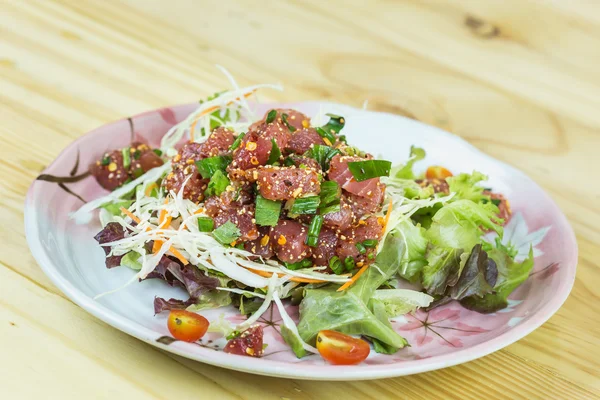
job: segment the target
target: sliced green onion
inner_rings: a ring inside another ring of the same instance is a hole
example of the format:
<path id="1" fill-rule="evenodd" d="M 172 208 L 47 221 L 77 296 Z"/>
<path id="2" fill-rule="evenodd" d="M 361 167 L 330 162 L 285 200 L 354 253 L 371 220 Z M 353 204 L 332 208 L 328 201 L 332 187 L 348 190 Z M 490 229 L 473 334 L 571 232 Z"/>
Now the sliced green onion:
<path id="1" fill-rule="evenodd" d="M 390 171 L 392 163 L 390 161 L 382 160 L 367 160 L 363 161 L 348 162 L 348 167 L 353 176 L 357 182 L 359 182 L 378 177 L 383 176 L 389 176 Z"/>
<path id="2" fill-rule="evenodd" d="M 289 211 L 292 215 L 307 214 L 316 214 L 320 203 L 320 196 L 308 196 L 310 197 L 299 198 L 295 199 Z"/>
<path id="3" fill-rule="evenodd" d="M 321 229 L 323 222 L 323 217 L 320 215 L 315 215 L 313 218 L 309 227 L 306 243 L 308 246 L 315 247 L 318 245 L 318 239 Z"/>
<path id="4" fill-rule="evenodd" d="M 109 165 L 110 161 L 110 157 L 108 156 L 104 156 L 101 161 L 101 163 L 104 167 L 105 166 Z"/>
<path id="5" fill-rule="evenodd" d="M 289 156 L 285 158 L 283 163 L 285 167 L 286 166 L 294 166 L 295 164 L 294 160 L 290 157 Z"/>
<path id="6" fill-rule="evenodd" d="M 328 146 L 322 145 L 313 145 L 313 147 L 307 151 L 304 155 L 311 158 L 315 159 L 321 166 L 321 168 L 325 171 L 329 170 L 329 164 L 333 157 L 337 154 L 341 154 L 340 150 Z"/>
<path id="7" fill-rule="evenodd" d="M 332 144 L 336 142 L 336 139 L 333 133 L 328 132 L 322 128 L 321 127 L 317 127 L 316 129 L 317 133 L 323 138 L 328 140 L 327 141 Z"/>
<path id="8" fill-rule="evenodd" d="M 296 270 L 304 268 L 308 268 L 312 266 L 313 262 L 309 259 L 305 259 L 294 263 L 290 263 L 284 262 L 285 267 L 288 269 L 292 270 Z"/>
<path id="9" fill-rule="evenodd" d="M 329 261 L 329 268 L 337 275 L 344 273 L 344 266 L 338 256 L 333 256 Z"/>
<path id="10" fill-rule="evenodd" d="M 281 152 L 277 144 L 274 139 L 271 139 L 272 146 L 267 164 L 271 165 L 278 161 L 280 161 L 279 160 L 281 156 Z"/>
<path id="11" fill-rule="evenodd" d="M 157 155 L 160 157 L 160 155 L 161 157 L 163 153 L 162 152 L 160 149 L 153 149 L 152 151 Z"/>
<path id="12" fill-rule="evenodd" d="M 142 168 L 138 168 L 133 171 L 133 177 L 136 179 L 143 175 L 144 173 L 143 169 Z"/>
<path id="13" fill-rule="evenodd" d="M 256 202 L 255 215 L 256 224 L 262 226 L 275 226 L 279 219 L 281 207 L 281 202 L 266 199 L 259 194 L 258 194 L 256 198 Z"/>
<path id="14" fill-rule="evenodd" d="M 325 181 L 321 183 L 320 201 L 321 199 L 320 210 L 320 214 L 324 215 L 329 213 L 336 212 L 340 211 L 340 205 L 341 189 L 338 183 L 334 181 Z"/>
<path id="15" fill-rule="evenodd" d="M 277 111 L 275 110 L 270 110 L 267 115 L 266 120 L 266 124 L 269 124 L 274 121 L 277 115 Z"/>
<path id="16" fill-rule="evenodd" d="M 347 144 L 347 139 L 345 135 L 340 135 L 338 138 L 339 141 L 345 144 Z"/>
<path id="17" fill-rule="evenodd" d="M 220 226 L 213 231 L 213 237 L 219 242 L 224 245 L 229 245 L 241 236 L 241 233 L 239 229 L 235 224 L 228 220 L 226 223 Z"/>
<path id="18" fill-rule="evenodd" d="M 330 117 L 330 119 L 327 124 L 321 127 L 324 131 L 337 134 L 343 129 L 345 125 L 345 121 L 344 117 L 337 115 L 329 113 L 325 115 Z"/>
<path id="19" fill-rule="evenodd" d="M 230 147 L 231 152 L 232 151 L 238 148 L 242 141 L 244 136 L 244 134 L 239 134 L 241 135 L 238 135 Z"/>
<path id="20" fill-rule="evenodd" d="M 199 217 L 198 220 L 198 227 L 200 232 L 212 232 L 214 229 L 214 221 L 212 218 L 208 217 Z"/>
<path id="21" fill-rule="evenodd" d="M 491 199 L 491 201 L 495 206 L 499 206 L 501 204 L 501 200 L 499 199 Z"/>
<path id="22" fill-rule="evenodd" d="M 375 258 L 375 257 L 374 253 L 369 253 L 367 256 L 367 258 L 371 260 Z"/>
<path id="23" fill-rule="evenodd" d="M 362 243 L 358 242 L 355 245 L 355 246 L 361 255 L 366 253 L 366 249 L 364 245 Z"/>
<path id="24" fill-rule="evenodd" d="M 213 175 L 212 175 L 205 191 L 205 195 L 208 197 L 213 196 L 217 196 L 221 195 L 231 183 L 229 179 L 225 173 L 220 170 L 216 170 Z"/>
<path id="25" fill-rule="evenodd" d="M 347 256 L 344 261 L 344 264 L 346 271 L 352 271 L 355 267 L 355 261 L 353 257 L 351 256 Z"/>
<path id="26" fill-rule="evenodd" d="M 232 160 L 232 156 L 216 156 L 203 159 L 195 162 L 198 170 L 204 179 L 208 179 L 212 177 L 215 173 L 215 172 L 219 170 L 224 172 Z"/>
<path id="27" fill-rule="evenodd" d="M 141 151 L 136 149 L 133 154 L 134 159 L 137 160 L 141 157 Z"/>
<path id="28" fill-rule="evenodd" d="M 128 147 L 121 149 L 121 150 L 123 161 L 123 165 L 125 169 L 128 169 L 131 164 L 130 148 Z"/>
<path id="29" fill-rule="evenodd" d="M 366 247 L 374 247 L 378 244 L 378 240 L 374 239 L 367 239 L 362 242 L 362 244 Z"/>
<path id="30" fill-rule="evenodd" d="M 288 115 L 285 113 L 284 112 L 281 116 L 283 122 L 287 127 L 290 131 L 291 132 L 295 132 L 297 129 L 295 127 L 288 123 Z"/>

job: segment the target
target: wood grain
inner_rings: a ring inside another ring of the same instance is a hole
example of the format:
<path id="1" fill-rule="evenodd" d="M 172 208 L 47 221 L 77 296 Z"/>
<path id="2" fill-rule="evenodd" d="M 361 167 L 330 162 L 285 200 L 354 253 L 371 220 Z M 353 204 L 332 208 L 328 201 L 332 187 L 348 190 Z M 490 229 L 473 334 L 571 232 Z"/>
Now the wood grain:
<path id="1" fill-rule="evenodd" d="M 136 398 L 311 399 L 342 398 L 579 399 L 600 398 L 600 329 L 597 306 L 600 295 L 600 185 L 596 185 L 600 144 L 600 2 L 587 0 L 421 1 L 201 1 L 183 0 L 7 1 L 0 2 L 0 176 L 0 208 L 0 339 L 0 388 L 12 398 Z M 559 312 L 538 330 L 511 346 L 485 358 L 448 369 L 408 377 L 367 382 L 334 383 L 297 381 L 253 376 L 204 365 L 158 351 L 110 327 L 75 306 L 56 289 L 36 265 L 26 245 L 23 226 L 23 199 L 30 181 L 72 140 L 99 125 L 153 108 L 196 100 L 228 85 L 214 66 L 224 64 L 242 83 L 281 82 L 287 87 L 284 93 L 267 93 L 274 100 L 326 99 L 358 106 L 368 99 L 370 108 L 405 115 L 456 133 L 493 156 L 521 169 L 544 187 L 564 211 L 576 231 L 581 252 L 574 291 Z"/>

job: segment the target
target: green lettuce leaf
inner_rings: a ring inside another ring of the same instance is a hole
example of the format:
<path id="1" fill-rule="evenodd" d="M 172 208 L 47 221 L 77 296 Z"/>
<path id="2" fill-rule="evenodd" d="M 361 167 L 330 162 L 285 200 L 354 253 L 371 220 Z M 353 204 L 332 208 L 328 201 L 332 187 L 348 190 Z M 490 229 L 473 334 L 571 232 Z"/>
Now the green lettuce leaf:
<path id="1" fill-rule="evenodd" d="M 488 257 L 488 253 L 482 249 L 482 245 L 478 244 L 473 249 L 460 273 L 460 277 L 454 286 L 450 289 L 450 297 L 456 300 L 460 300 L 466 297 L 475 296 L 480 298 L 491 292 L 497 280 L 498 274 L 498 270 L 495 261 Z"/>
<path id="2" fill-rule="evenodd" d="M 376 317 L 362 300 L 352 292 L 336 292 L 336 286 L 330 285 L 328 287 L 319 289 L 307 289 L 305 297 L 300 305 L 300 321 L 298 325 L 298 330 L 301 337 L 305 342 L 314 345 L 318 332 L 322 330 L 332 330 L 351 335 L 363 335 L 375 338 L 393 347 L 402 348 L 407 344 L 406 340 L 399 335 L 391 328 Z"/>
<path id="3" fill-rule="evenodd" d="M 401 179 L 415 179 L 417 178 L 413 171 L 413 167 L 416 162 L 421 160 L 425 158 L 426 154 L 425 150 L 417 147 L 411 146 L 410 153 L 410 157 L 406 163 L 400 167 L 393 170 L 389 175 Z"/>
<path id="4" fill-rule="evenodd" d="M 458 281 L 461 263 L 461 256 L 464 250 L 450 247 L 443 247 L 439 246 L 434 248 L 427 253 L 427 262 L 422 271 L 422 284 L 429 294 L 434 295 L 441 295 L 445 293 L 448 286 L 453 286 Z"/>
<path id="5" fill-rule="evenodd" d="M 418 308 L 424 308 L 429 306 L 434 299 L 433 297 L 425 293 L 413 290 L 403 289 L 380 289 L 375 292 L 371 301 L 377 301 L 382 304 L 387 318 L 394 318 L 414 311 Z"/>
<path id="6" fill-rule="evenodd" d="M 487 294 L 481 298 L 474 296 L 467 297 L 461 300 L 461 304 L 466 308 L 482 313 L 492 313 L 504 308 L 508 305 L 508 296 L 527 279 L 534 265 L 533 249 L 530 249 L 529 255 L 527 259 L 520 263 L 516 262 L 505 252 L 499 249 L 494 249 L 489 252 L 489 257 L 495 261 L 498 271 L 498 277 L 492 293 Z"/>
<path id="7" fill-rule="evenodd" d="M 122 214 L 120 208 L 123 207 L 127 209 L 130 207 L 133 202 L 133 200 L 121 200 L 121 201 L 110 203 L 106 203 L 100 207 L 104 209 L 114 216 L 121 216 Z"/>
<path id="8" fill-rule="evenodd" d="M 134 251 L 131 251 L 127 253 L 121 258 L 121 261 L 120 266 L 124 266 L 138 271 L 141 270 L 142 266 L 141 261 L 140 263 L 139 259 L 141 256 L 140 254 Z"/>
<path id="9" fill-rule="evenodd" d="M 406 340 L 399 335 L 392 329 L 384 309 L 379 309 L 377 317 L 368 305 L 377 288 L 390 279 L 398 270 L 404 254 L 404 241 L 398 230 L 393 230 L 387 236 L 381 251 L 377 256 L 375 264 L 368 268 L 364 274 L 347 291 L 337 292 L 338 285 L 328 285 L 314 289 L 306 288 L 304 297 L 300 305 L 300 321 L 298 325 L 298 330 L 301 337 L 305 342 L 314 344 L 319 331 L 328 329 L 348 334 L 361 335 L 372 337 L 391 347 L 402 348 L 407 344 Z"/>
<path id="10" fill-rule="evenodd" d="M 453 201 L 460 200 L 470 200 L 478 203 L 484 200 L 489 200 L 489 196 L 483 195 L 484 188 L 478 183 L 487 180 L 487 176 L 479 172 L 475 171 L 471 174 L 463 173 L 446 179 L 447 183 L 448 183 L 450 192 L 455 194 Z"/>
<path id="11" fill-rule="evenodd" d="M 399 223 L 396 228 L 398 230 L 405 241 L 405 248 L 408 249 L 398 272 L 402 278 L 403 278 L 414 283 L 419 277 L 422 269 L 427 263 L 426 256 L 428 241 L 425 236 L 425 229 L 418 225 L 413 224 L 412 221 L 407 219 Z"/>
<path id="12" fill-rule="evenodd" d="M 281 323 L 280 328 L 280 332 L 284 340 L 290 347 L 294 353 L 298 357 L 296 358 L 301 358 L 305 356 L 307 352 L 304 348 L 302 343 L 299 337 L 294 334 L 288 327 Z"/>
<path id="13" fill-rule="evenodd" d="M 502 237 L 503 229 L 501 225 L 502 220 L 497 217 L 498 208 L 491 203 L 478 203 L 468 200 L 459 200 L 445 205 L 433 216 L 431 225 L 427 231 L 426 237 L 431 240 L 434 245 L 450 248 L 459 249 L 469 252 L 475 245 L 481 241 L 481 237 L 485 232 L 485 230 L 492 230 Z"/>
<path id="14" fill-rule="evenodd" d="M 193 312 L 210 309 L 213 309 L 230 305 L 232 302 L 231 293 L 227 291 L 214 290 L 210 290 L 203 293 L 196 301 L 196 303 L 189 306 L 187 308 L 188 311 L 195 311 Z"/>

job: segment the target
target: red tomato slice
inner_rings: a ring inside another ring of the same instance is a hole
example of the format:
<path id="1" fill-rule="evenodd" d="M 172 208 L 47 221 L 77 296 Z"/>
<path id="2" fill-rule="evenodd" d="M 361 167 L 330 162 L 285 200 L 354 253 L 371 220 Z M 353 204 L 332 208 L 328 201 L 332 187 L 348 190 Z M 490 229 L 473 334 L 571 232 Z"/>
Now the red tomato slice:
<path id="1" fill-rule="evenodd" d="M 426 178 L 429 179 L 445 179 L 449 177 L 452 177 L 453 175 L 449 170 L 441 166 L 432 166 L 427 168 L 426 173 Z"/>
<path id="2" fill-rule="evenodd" d="M 209 321 L 201 315 L 184 310 L 172 310 L 169 315 L 168 320 L 168 328 L 173 337 L 179 340 L 190 342 L 196 342 L 205 334 L 209 326 Z"/>
<path id="3" fill-rule="evenodd" d="M 335 331 L 327 330 L 323 330 L 318 333 L 317 338 L 317 348 L 322 357 L 330 363 L 338 365 L 352 365 L 357 364 L 366 359 L 370 352 L 370 346 L 366 341 L 349 336 Z"/>

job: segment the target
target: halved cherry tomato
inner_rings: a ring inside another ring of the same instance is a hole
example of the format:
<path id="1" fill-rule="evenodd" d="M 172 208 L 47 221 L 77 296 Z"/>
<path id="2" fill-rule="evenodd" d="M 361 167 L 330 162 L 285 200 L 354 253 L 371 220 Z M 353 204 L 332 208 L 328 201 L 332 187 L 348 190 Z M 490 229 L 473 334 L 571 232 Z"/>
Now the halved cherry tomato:
<path id="1" fill-rule="evenodd" d="M 445 179 L 449 177 L 452 177 L 453 175 L 449 170 L 441 166 L 431 166 L 427 168 L 426 173 L 426 178 L 429 179 Z"/>
<path id="2" fill-rule="evenodd" d="M 195 342 L 204 336 L 209 326 L 209 321 L 201 315 L 184 310 L 172 310 L 169 315 L 168 320 L 168 328 L 173 337 L 179 340 L 190 342 Z"/>
<path id="3" fill-rule="evenodd" d="M 322 357 L 330 363 L 338 365 L 350 365 L 357 364 L 366 359 L 370 352 L 370 346 L 366 341 L 349 336 L 335 331 L 327 330 L 323 330 L 318 333 L 317 338 L 317 348 Z"/>

